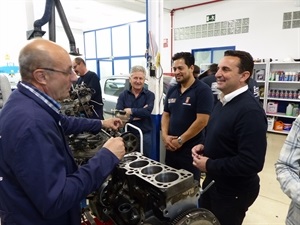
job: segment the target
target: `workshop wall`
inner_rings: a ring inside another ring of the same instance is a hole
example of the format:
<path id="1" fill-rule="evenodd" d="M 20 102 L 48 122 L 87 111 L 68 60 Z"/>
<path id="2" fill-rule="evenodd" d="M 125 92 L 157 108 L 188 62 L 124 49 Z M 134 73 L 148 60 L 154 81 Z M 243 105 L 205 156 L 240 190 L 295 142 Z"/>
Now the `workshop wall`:
<path id="1" fill-rule="evenodd" d="M 234 21 L 243 18 L 249 18 L 249 29 L 247 33 L 229 34 L 217 36 L 196 38 L 196 37 L 183 40 L 175 40 L 173 43 L 173 49 L 171 49 L 171 18 L 170 13 L 166 13 L 164 17 L 164 38 L 169 40 L 168 47 L 162 49 L 161 63 L 165 72 L 170 72 L 171 68 L 171 52 L 174 53 L 181 51 L 191 51 L 192 49 L 207 48 L 212 48 L 226 46 L 234 46 L 238 49 L 249 51 L 254 58 L 269 58 L 281 60 L 288 58 L 300 58 L 300 28 L 283 29 L 283 23 L 284 13 L 291 12 L 300 12 L 300 0 L 278 0 L 274 1 L 264 0 L 246 0 L 242 1 L 232 0 L 227 0 L 182 10 L 174 11 L 173 22 L 174 31 L 178 28 L 182 28 L 212 23 L 206 21 L 206 15 L 216 14 L 216 19 L 213 23 L 225 21 Z M 300 19 L 296 22 L 300 23 Z"/>
<path id="2" fill-rule="evenodd" d="M 174 11 L 173 22 L 173 27 L 174 31 L 182 28 L 227 21 L 234 21 L 238 19 L 249 18 L 249 29 L 247 33 L 231 34 L 216 36 L 184 39 L 171 41 L 171 17 L 169 12 L 165 12 L 163 20 L 163 38 L 168 40 L 167 45 L 161 51 L 161 64 L 165 72 L 171 72 L 171 55 L 180 51 L 190 51 L 193 49 L 228 46 L 236 46 L 236 49 L 240 49 L 248 51 L 252 54 L 254 58 L 269 58 L 281 60 L 287 58 L 300 58 L 300 28 L 283 29 L 283 23 L 284 13 L 300 11 L 300 0 L 278 0 L 274 1 L 266 0 L 227 0 L 186 9 Z M 26 41 L 26 31 L 32 28 L 34 20 L 42 18 L 45 2 L 34 0 L 33 8 L 31 12 L 27 1 L 0 1 L 0 27 L 1 31 L 0 40 L 0 66 L 11 64 L 17 64 L 17 59 L 20 49 Z M 58 24 L 56 32 L 56 42 L 63 46 L 69 52 L 69 45 L 67 37 L 62 27 Z M 72 27 L 72 31 L 78 48 L 84 54 L 83 31 Z M 216 14 L 216 21 L 206 23 L 206 15 Z M 43 37 L 48 39 L 48 24 L 42 27 L 47 32 Z"/>

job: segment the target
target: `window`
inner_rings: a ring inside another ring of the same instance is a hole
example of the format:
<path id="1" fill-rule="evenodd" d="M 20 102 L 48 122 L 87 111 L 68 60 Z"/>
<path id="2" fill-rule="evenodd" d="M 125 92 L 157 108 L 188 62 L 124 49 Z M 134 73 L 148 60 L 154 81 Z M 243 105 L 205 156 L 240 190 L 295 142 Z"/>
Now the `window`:
<path id="1" fill-rule="evenodd" d="M 128 84 L 126 86 L 126 83 L 128 83 L 128 79 L 118 78 L 116 79 L 107 79 L 107 81 L 105 83 L 104 89 L 104 93 L 108 95 L 119 96 L 120 93 L 125 89 Z"/>
<path id="2" fill-rule="evenodd" d="M 84 32 L 84 40 L 86 61 L 93 60 L 97 62 L 95 65 L 97 66 L 96 71 L 99 77 L 101 78 L 113 75 L 128 74 L 131 67 L 138 64 L 146 66 L 145 51 L 147 47 L 147 39 L 146 20 L 129 23 L 111 27 Z"/>
<path id="3" fill-rule="evenodd" d="M 235 50 L 235 46 L 224 46 L 226 47 L 210 48 L 196 49 L 192 49 L 192 54 L 194 55 L 195 59 L 195 64 L 199 66 L 201 68 L 201 72 L 205 71 L 211 63 L 219 63 L 220 59 L 224 56 L 224 52 L 228 50 Z"/>

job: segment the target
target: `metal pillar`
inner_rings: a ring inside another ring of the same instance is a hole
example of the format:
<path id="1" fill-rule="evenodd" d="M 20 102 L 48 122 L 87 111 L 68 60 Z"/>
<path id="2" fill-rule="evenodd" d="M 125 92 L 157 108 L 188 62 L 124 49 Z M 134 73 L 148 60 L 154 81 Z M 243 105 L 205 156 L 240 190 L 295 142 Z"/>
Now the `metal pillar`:
<path id="1" fill-rule="evenodd" d="M 163 111 L 163 81 L 162 70 L 160 64 L 160 55 L 162 47 L 162 38 L 163 16 L 163 0 L 146 0 L 146 13 L 147 33 L 148 31 L 147 40 L 147 63 L 150 75 L 149 80 L 149 86 L 151 90 L 155 93 L 155 103 L 154 108 L 152 113 L 153 125 L 154 128 L 152 137 L 153 143 L 151 158 L 160 161 L 160 149 L 161 135 L 160 133 L 161 115 Z"/>

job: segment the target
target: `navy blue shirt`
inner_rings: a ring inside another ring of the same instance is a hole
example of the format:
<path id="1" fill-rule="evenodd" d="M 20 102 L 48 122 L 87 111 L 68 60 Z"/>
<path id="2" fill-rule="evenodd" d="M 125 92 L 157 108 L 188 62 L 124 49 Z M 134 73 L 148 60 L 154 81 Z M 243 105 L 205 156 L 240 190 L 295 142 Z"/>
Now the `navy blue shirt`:
<path id="1" fill-rule="evenodd" d="M 182 94 L 180 90 L 181 85 L 178 84 L 170 88 L 166 96 L 166 101 L 164 107 L 164 111 L 169 113 L 170 115 L 169 131 L 168 132 L 169 135 L 179 136 L 187 130 L 196 119 L 197 114 L 210 114 L 212 110 L 213 106 L 213 97 L 210 88 L 200 80 L 196 79 L 194 83 Z M 204 138 L 203 132 L 199 132 L 196 136 L 184 143 L 182 147 L 191 149 L 193 147 L 197 144 L 202 143 Z"/>
<path id="2" fill-rule="evenodd" d="M 116 107 L 117 110 L 123 110 L 126 108 L 131 108 L 132 112 L 132 113 L 128 122 L 140 128 L 144 134 L 145 133 L 150 132 L 152 129 L 151 111 L 153 110 L 155 97 L 154 93 L 149 90 L 146 90 L 144 87 L 142 91 L 136 99 L 135 95 L 130 91 L 132 90 L 124 90 L 119 96 Z M 129 128 L 129 130 L 133 133 L 137 133 L 137 131 Z M 140 118 L 138 119 L 133 119 L 135 118 Z"/>

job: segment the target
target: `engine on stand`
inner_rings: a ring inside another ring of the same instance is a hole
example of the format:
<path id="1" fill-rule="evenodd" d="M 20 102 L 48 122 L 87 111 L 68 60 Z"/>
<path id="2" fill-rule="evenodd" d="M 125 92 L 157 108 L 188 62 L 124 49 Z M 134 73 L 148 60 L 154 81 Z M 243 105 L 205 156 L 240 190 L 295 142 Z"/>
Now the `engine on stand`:
<path id="1" fill-rule="evenodd" d="M 193 178 L 193 174 L 185 170 L 178 170 L 155 161 L 144 156 L 138 152 L 127 153 L 115 170 L 97 192 L 93 193 L 89 205 L 94 215 L 99 218 L 112 220 L 116 225 L 134 225 L 143 224 L 152 225 L 201 224 L 205 225 L 214 224 L 219 224 L 217 220 L 212 213 L 204 209 L 198 209 L 197 204 L 200 193 L 199 184 Z"/>
<path id="2" fill-rule="evenodd" d="M 82 165 L 84 163 L 94 155 L 103 145 L 110 137 L 114 137 L 121 136 L 124 140 L 126 151 L 130 152 L 138 150 L 138 141 L 136 136 L 131 133 L 127 132 L 121 133 L 120 132 L 107 129 L 102 129 L 100 133 L 94 134 L 86 132 L 80 134 L 74 135 L 70 135 L 66 138 L 68 138 L 69 145 L 73 153 L 74 158 L 78 165 Z M 61 106 L 61 113 L 68 116 L 83 117 L 88 117 L 92 115 L 93 111 L 93 105 L 90 105 L 91 97 L 95 90 L 87 87 L 84 83 L 82 84 L 77 84 L 71 89 L 69 98 L 64 100 L 60 102 Z"/>
<path id="3" fill-rule="evenodd" d="M 93 113 L 93 106 L 89 104 L 90 103 L 92 94 L 94 94 L 94 90 L 90 88 L 88 88 L 85 83 L 81 84 L 77 84 L 74 86 L 72 86 L 72 88 L 70 92 L 70 97 L 60 102 L 62 106 L 61 111 L 61 113 L 70 116 L 83 117 L 81 116 L 90 117 Z"/>
<path id="4" fill-rule="evenodd" d="M 82 224 L 91 225 L 201 225 L 219 225 L 217 218 L 208 210 L 197 208 L 198 199 L 200 195 L 201 191 L 199 184 L 193 178 L 193 174 L 185 170 L 178 170 L 146 157 L 139 153 L 137 136 L 127 132 L 123 133 L 114 130 L 103 130 L 97 134 L 84 133 L 77 135 L 71 135 L 67 137 L 76 162 L 79 166 L 87 162 L 103 145 L 110 137 L 122 136 L 125 144 L 126 154 L 119 164 L 98 190 L 88 196 L 88 205 L 83 209 L 82 216 Z M 90 99 L 93 91 L 84 85 L 77 85 L 72 90 L 70 94 L 70 99 L 61 102 L 62 108 L 62 113 L 69 116 L 76 116 L 89 115 L 93 109 L 89 104 Z"/>

